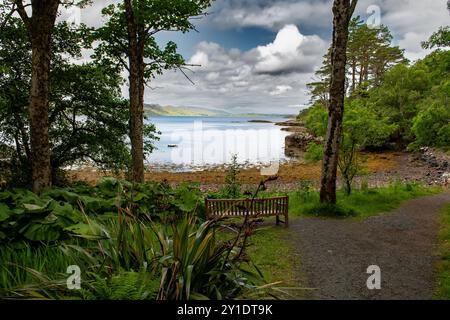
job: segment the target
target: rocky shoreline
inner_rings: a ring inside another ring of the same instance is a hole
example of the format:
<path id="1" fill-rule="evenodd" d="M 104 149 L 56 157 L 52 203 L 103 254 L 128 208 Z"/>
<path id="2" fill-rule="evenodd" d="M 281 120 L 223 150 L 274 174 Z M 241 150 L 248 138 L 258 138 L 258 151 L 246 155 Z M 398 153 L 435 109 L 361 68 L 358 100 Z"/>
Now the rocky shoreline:
<path id="1" fill-rule="evenodd" d="M 294 120 L 288 120 L 290 121 L 280 122 L 275 124 L 275 125 L 283 127 L 281 130 L 286 131 L 292 133 L 285 137 L 285 155 L 292 158 L 303 158 L 304 153 L 306 152 L 307 148 L 310 143 L 322 144 L 324 139 L 316 137 L 309 132 L 305 126 L 305 122 Z"/>
<path id="2" fill-rule="evenodd" d="M 437 185 L 450 186 L 450 154 L 426 147 L 420 149 L 420 153 L 402 153 L 401 159 L 396 170 L 381 170 L 369 179 L 362 177 L 357 178 L 357 183 L 368 179 L 371 186 L 379 186 L 384 185 L 390 181 L 394 177 L 404 182 L 419 182 L 431 185 Z M 286 156 L 298 159 L 303 158 L 305 151 L 310 143 L 323 144 L 323 139 L 313 136 L 307 129 L 304 122 L 292 120 L 275 124 L 284 128 L 280 129 L 292 133 L 285 138 L 285 152 Z"/>

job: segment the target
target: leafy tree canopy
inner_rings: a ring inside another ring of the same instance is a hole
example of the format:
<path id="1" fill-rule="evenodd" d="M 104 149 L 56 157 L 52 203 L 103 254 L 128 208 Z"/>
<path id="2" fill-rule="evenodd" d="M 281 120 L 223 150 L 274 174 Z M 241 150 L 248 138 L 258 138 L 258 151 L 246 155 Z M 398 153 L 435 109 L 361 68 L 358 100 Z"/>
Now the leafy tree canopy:
<path id="1" fill-rule="evenodd" d="M 393 142 L 398 145 L 404 147 L 409 146 L 414 149 L 424 146 L 438 147 L 446 149 L 450 144 L 449 134 L 450 86 L 450 51 L 437 50 L 425 58 L 410 66 L 405 63 L 401 63 L 393 67 L 386 73 L 380 86 L 371 88 L 360 87 L 357 95 L 347 99 L 344 117 L 344 135 L 350 135 L 355 138 L 361 147 L 381 147 Z M 300 117 L 306 122 L 306 127 L 317 136 L 324 136 L 327 128 L 327 109 L 321 103 L 317 103 Z"/>
<path id="2" fill-rule="evenodd" d="M 422 42 L 422 47 L 425 49 L 441 48 L 446 47 L 450 47 L 450 27 L 448 26 L 444 26 L 446 27 L 441 27 L 437 32 L 433 33 L 433 34 L 428 41 Z"/>
<path id="3" fill-rule="evenodd" d="M 125 169 L 129 166 L 130 152 L 126 140 L 128 129 L 129 112 L 126 101 L 121 98 L 121 86 L 123 81 L 119 72 L 108 65 L 93 62 L 80 65 L 71 63 L 71 59 L 80 57 L 82 48 L 89 45 L 87 38 L 88 30 L 83 26 L 77 30 L 65 23 L 61 23 L 56 26 L 53 41 L 53 54 L 50 83 L 49 131 L 52 155 L 51 160 L 54 179 L 57 183 L 59 170 L 71 165 L 89 160 L 95 165 L 105 169 Z M 29 98 L 29 90 L 31 78 L 31 47 L 26 39 L 27 33 L 22 21 L 16 18 L 11 18 L 9 23 L 0 30 L 0 67 L 3 71 L 0 76 L 0 143 L 5 157 L 11 159 L 10 178 L 15 184 L 29 184 L 30 156 L 30 131 L 27 111 Z M 155 131 L 153 126 L 147 126 L 145 131 L 147 136 L 147 150 L 151 151 Z"/>
<path id="4" fill-rule="evenodd" d="M 139 44 L 143 49 L 143 54 L 145 61 L 144 76 L 147 82 L 165 70 L 179 68 L 185 64 L 183 57 L 177 53 L 177 45 L 173 42 L 168 42 L 165 48 L 161 50 L 154 36 L 161 31 L 175 31 L 186 32 L 195 28 L 190 18 L 202 15 L 203 10 L 209 7 L 211 0 L 143 0 L 141 1 L 132 1 L 133 22 L 136 27 L 135 33 Z M 109 18 L 106 24 L 98 29 L 94 35 L 95 39 L 102 41 L 96 49 L 93 57 L 98 60 L 112 64 L 130 71 L 128 59 L 130 48 L 128 26 L 129 20 L 124 3 L 112 4 L 102 10 L 103 15 Z"/>

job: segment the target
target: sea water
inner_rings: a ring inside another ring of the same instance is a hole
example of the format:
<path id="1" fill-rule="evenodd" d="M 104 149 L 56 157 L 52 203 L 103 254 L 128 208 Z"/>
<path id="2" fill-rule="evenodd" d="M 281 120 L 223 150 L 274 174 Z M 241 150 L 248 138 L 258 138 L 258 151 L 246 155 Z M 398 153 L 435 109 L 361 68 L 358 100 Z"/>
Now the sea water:
<path id="1" fill-rule="evenodd" d="M 285 138 L 289 133 L 281 130 L 282 127 L 275 125 L 275 122 L 287 121 L 279 117 L 237 118 L 229 117 L 153 117 L 147 121 L 153 123 L 161 133 L 159 136 L 160 140 L 154 143 L 156 148 L 147 160 L 148 164 L 155 165 L 167 165 L 177 167 L 205 167 L 229 164 L 235 154 L 239 164 L 252 165 L 269 164 L 274 162 L 287 160 L 284 149 Z M 270 122 L 254 122 L 250 120 L 272 121 Z"/>

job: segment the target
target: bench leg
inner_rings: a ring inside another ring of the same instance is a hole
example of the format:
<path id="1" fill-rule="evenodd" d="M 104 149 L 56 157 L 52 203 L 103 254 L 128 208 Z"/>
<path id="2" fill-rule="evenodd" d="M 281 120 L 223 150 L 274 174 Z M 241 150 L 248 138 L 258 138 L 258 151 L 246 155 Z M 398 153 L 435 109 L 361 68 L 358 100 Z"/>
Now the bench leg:
<path id="1" fill-rule="evenodd" d="M 277 226 L 280 225 L 280 221 L 279 216 L 276 216 L 276 224 Z"/>
<path id="2" fill-rule="evenodd" d="M 289 226 L 289 218 L 287 213 L 285 216 L 285 228 L 288 228 Z"/>

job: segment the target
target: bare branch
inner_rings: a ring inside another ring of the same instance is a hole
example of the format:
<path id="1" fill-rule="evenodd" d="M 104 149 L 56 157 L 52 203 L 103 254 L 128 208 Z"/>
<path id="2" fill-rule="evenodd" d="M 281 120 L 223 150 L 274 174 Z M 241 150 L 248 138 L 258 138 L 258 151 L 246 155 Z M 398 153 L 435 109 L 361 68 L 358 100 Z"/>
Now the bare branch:
<path id="1" fill-rule="evenodd" d="M 1 23 L 0 28 L 4 28 L 6 25 L 8 21 L 11 17 L 16 11 L 16 6 L 15 8 L 16 4 L 14 2 L 11 9 L 11 10 L 6 16 L 2 22 L 2 25 Z"/>
<path id="2" fill-rule="evenodd" d="M 121 57 L 119 57 L 117 58 L 120 64 L 129 72 L 130 72 L 129 66 L 128 65 L 125 60 Z"/>
<path id="3" fill-rule="evenodd" d="M 186 67 L 202 67 L 202 65 L 196 64 L 184 64 L 181 66 Z"/>
<path id="4" fill-rule="evenodd" d="M 14 2 L 17 6 L 17 11 L 24 23 L 29 33 L 30 31 L 31 33 L 32 29 L 31 18 L 29 17 L 27 13 L 24 5 L 22 0 L 14 0 Z"/>
<path id="5" fill-rule="evenodd" d="M 355 11 L 357 3 L 358 3 L 358 0 L 352 0 L 350 6 L 348 16 L 349 14 L 348 20 L 350 21 Z"/>
<path id="6" fill-rule="evenodd" d="M 181 72 L 192 85 L 196 85 L 195 84 L 186 73 L 183 69 L 182 66 L 179 66 L 178 68 Z"/>

